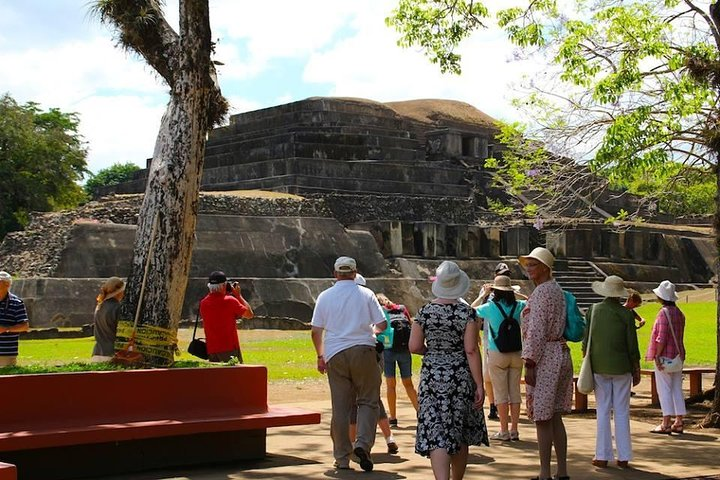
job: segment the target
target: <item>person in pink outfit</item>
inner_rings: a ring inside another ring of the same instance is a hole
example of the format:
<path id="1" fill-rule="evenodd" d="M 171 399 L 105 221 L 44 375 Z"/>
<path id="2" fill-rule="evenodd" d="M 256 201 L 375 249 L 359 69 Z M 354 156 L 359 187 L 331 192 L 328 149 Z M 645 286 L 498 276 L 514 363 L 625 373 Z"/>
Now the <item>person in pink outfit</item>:
<path id="1" fill-rule="evenodd" d="M 672 373 L 665 371 L 664 364 L 678 355 L 684 360 L 685 356 L 684 337 L 685 317 L 676 304 L 678 297 L 675 290 L 675 285 L 666 279 L 658 287 L 653 290 L 662 306 L 656 317 L 645 358 L 655 363 L 655 379 L 663 416 L 662 423 L 650 431 L 659 434 L 683 433 L 683 418 L 686 413 L 685 402 L 682 389 L 682 371 Z M 670 424 L 673 414 L 675 418 L 674 423 Z"/>

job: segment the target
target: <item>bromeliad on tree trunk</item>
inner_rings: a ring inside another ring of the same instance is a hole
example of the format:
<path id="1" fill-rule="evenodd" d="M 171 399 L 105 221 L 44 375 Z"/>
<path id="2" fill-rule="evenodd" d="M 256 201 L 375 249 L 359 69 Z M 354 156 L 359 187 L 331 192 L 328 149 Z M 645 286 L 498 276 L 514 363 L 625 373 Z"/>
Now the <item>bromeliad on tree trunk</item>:
<path id="1" fill-rule="evenodd" d="M 164 338 L 148 339 L 145 346 L 141 335 L 136 335 L 137 348 L 144 353 L 145 348 L 155 353 L 146 356 L 150 365 L 165 366 L 173 363 L 174 341 L 188 278 L 197 216 L 199 187 L 203 166 L 206 135 L 213 126 L 220 123 L 227 112 L 228 104 L 221 94 L 211 56 L 214 46 L 211 37 L 208 0 L 179 0 L 179 32 L 175 32 L 165 19 L 159 0 L 97 0 L 91 9 L 101 21 L 114 29 L 119 45 L 142 56 L 170 86 L 170 98 L 157 138 L 144 199 L 140 214 L 134 248 L 133 262 L 122 310 L 124 319 L 132 320 L 138 302 L 143 301 L 138 326 L 157 332 Z M 140 291 L 146 261 L 151 264 L 146 281 L 147 286 L 141 300 Z M 157 217 L 158 221 L 154 250 L 149 252 L 153 220 Z M 158 343 L 166 345 L 158 350 Z"/>

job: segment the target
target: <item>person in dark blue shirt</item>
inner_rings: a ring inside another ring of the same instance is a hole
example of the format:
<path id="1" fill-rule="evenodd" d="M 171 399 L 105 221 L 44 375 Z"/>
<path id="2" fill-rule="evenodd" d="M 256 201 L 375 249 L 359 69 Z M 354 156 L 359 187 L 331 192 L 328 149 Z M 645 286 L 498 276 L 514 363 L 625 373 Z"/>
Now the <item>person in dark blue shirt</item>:
<path id="1" fill-rule="evenodd" d="M 12 283 L 12 279 L 11 275 L 4 271 L 0 271 L 0 367 L 15 365 L 18 353 L 19 333 L 29 330 L 29 322 L 25 306 L 22 300 L 18 297 L 10 292 L 10 287 Z"/>

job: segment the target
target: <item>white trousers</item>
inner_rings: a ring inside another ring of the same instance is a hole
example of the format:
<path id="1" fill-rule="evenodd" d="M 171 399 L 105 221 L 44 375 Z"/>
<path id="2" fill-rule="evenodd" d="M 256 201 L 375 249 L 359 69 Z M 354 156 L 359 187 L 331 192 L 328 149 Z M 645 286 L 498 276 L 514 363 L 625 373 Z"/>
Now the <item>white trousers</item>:
<path id="1" fill-rule="evenodd" d="M 682 387 L 682 372 L 669 373 L 658 370 L 656 365 L 655 370 L 655 378 L 657 390 L 663 416 L 683 415 L 687 414 Z"/>
<path id="2" fill-rule="evenodd" d="M 599 460 L 614 461 L 611 425 L 611 414 L 614 418 L 615 430 L 615 440 L 617 451 L 617 460 L 622 461 L 628 461 L 632 459 L 632 451 L 629 416 L 630 394 L 632 383 L 632 375 L 629 373 L 621 375 L 614 375 L 594 374 L 597 423 L 596 446 L 595 458 Z"/>

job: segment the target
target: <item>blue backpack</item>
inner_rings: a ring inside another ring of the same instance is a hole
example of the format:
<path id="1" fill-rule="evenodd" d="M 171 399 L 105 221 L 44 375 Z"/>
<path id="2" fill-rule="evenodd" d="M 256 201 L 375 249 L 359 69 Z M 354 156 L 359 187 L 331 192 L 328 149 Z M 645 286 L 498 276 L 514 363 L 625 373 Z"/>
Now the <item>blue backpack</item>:
<path id="1" fill-rule="evenodd" d="M 585 319 L 577 304 L 576 297 L 571 293 L 563 289 L 566 305 L 566 323 L 563 335 L 564 339 L 571 342 L 578 342 L 583 340 L 586 326 Z"/>

